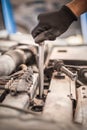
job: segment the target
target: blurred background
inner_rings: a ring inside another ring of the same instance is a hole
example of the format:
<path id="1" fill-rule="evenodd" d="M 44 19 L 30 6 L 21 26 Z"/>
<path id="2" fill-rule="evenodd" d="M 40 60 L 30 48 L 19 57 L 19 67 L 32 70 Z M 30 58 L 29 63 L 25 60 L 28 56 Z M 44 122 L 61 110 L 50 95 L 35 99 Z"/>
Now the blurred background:
<path id="1" fill-rule="evenodd" d="M 42 13 L 55 10 L 59 10 L 61 7 L 63 5 L 71 1 L 72 0 L 60 0 L 62 1 L 58 0 L 16 0 L 18 1 L 14 0 L 9 0 L 11 1 L 13 10 L 14 16 L 16 23 L 17 27 L 17 31 L 22 33 L 25 34 L 31 34 L 31 32 L 35 26 L 36 26 L 38 22 L 37 17 L 40 13 Z M 78 18 L 78 21 L 73 23 L 68 30 L 64 34 L 57 38 L 57 39 L 61 38 L 59 39 L 64 39 L 68 38 L 67 40 L 71 43 L 73 42 L 74 44 L 79 43 L 87 43 L 87 39 L 85 30 L 87 27 L 87 15 L 85 15 Z"/>

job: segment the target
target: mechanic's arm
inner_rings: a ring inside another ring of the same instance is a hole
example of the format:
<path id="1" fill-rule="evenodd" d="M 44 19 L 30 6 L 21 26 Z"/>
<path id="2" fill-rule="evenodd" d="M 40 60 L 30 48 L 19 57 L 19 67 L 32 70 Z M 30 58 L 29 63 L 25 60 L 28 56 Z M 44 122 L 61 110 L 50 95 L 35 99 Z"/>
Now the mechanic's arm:
<path id="1" fill-rule="evenodd" d="M 68 7 L 69 7 L 72 12 L 78 17 L 82 14 L 86 12 L 87 10 L 87 0 L 73 0 L 73 1 L 65 5 Z"/>
<path id="2" fill-rule="evenodd" d="M 73 0 L 73 1 L 69 3 L 64 6 L 58 11 L 51 12 L 42 14 L 41 13 L 38 17 L 39 23 L 36 27 L 32 32 L 33 37 L 35 38 L 35 42 L 38 43 L 43 42 L 45 40 L 55 40 L 56 38 L 57 37 L 64 33 L 69 27 L 72 23 L 74 21 L 76 21 L 79 16 L 83 13 L 87 11 L 87 0 Z"/>

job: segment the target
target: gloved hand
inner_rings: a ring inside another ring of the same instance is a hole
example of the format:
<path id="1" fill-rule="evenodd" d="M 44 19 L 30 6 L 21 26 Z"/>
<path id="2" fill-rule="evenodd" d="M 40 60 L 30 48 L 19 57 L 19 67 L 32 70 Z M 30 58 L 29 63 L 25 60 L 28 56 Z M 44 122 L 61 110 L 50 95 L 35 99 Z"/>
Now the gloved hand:
<path id="1" fill-rule="evenodd" d="M 38 17 L 39 23 L 36 27 L 32 32 L 32 36 L 35 38 L 35 42 L 38 43 L 43 42 L 45 40 L 55 40 L 56 38 L 57 37 L 64 33 L 66 31 L 73 21 L 77 20 L 77 18 L 73 13 L 67 6 L 64 6 L 58 11 L 48 13 L 40 14 Z"/>

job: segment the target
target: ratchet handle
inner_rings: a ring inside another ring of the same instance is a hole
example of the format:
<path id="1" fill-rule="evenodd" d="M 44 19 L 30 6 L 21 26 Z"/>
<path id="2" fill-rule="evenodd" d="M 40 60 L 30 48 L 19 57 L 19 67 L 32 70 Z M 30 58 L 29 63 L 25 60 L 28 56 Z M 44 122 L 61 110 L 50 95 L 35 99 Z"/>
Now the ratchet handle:
<path id="1" fill-rule="evenodd" d="M 38 47 L 39 47 L 39 95 L 41 99 L 43 97 L 44 89 L 44 43 L 42 43 L 44 42 L 40 43 Z"/>

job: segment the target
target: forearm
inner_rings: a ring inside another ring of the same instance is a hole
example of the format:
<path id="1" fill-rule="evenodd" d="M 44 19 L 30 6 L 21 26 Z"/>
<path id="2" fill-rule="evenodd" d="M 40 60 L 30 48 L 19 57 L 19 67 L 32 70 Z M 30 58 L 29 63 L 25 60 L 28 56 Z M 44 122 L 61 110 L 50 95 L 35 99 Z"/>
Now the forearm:
<path id="1" fill-rule="evenodd" d="M 78 17 L 82 14 L 87 11 L 87 0 L 73 0 L 73 1 L 65 5 L 70 8 L 73 13 Z"/>

